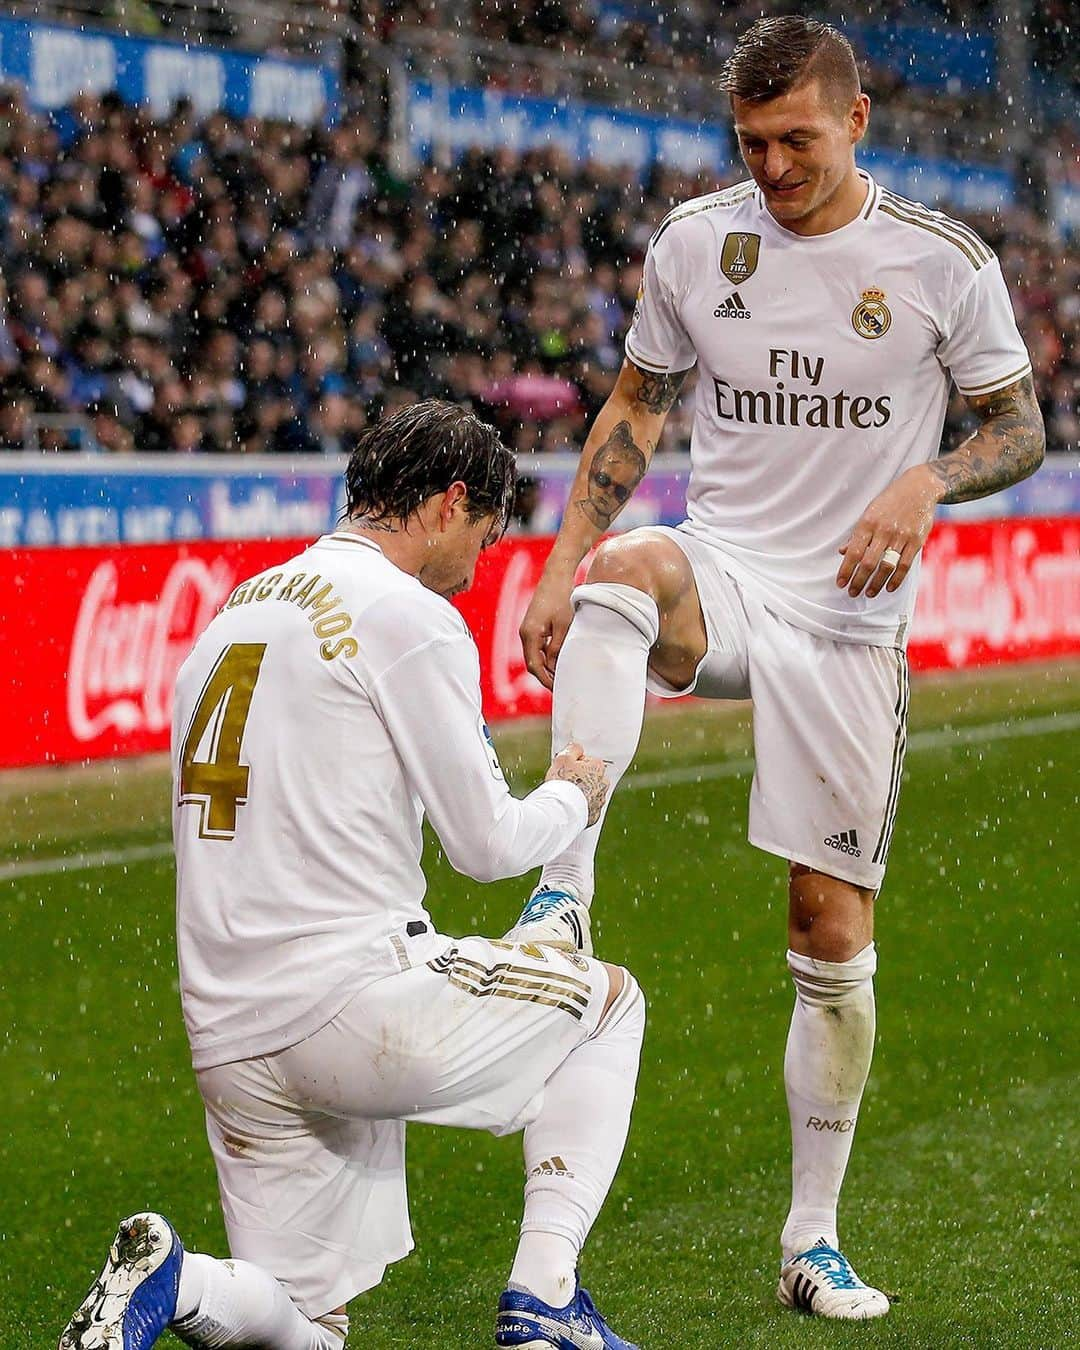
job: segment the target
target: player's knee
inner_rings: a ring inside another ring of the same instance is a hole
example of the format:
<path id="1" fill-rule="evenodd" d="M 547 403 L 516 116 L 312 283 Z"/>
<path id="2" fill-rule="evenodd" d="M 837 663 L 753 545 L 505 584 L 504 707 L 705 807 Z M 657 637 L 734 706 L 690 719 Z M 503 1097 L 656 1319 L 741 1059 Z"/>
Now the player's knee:
<path id="1" fill-rule="evenodd" d="M 864 949 L 872 941 L 874 891 L 797 864 L 792 866 L 789 893 L 789 945 L 796 951 L 813 959 L 830 962 L 846 962 Z"/>
<path id="2" fill-rule="evenodd" d="M 636 587 L 651 595 L 663 607 L 677 600 L 692 582 L 692 572 L 685 554 L 679 546 L 663 534 L 647 529 L 634 530 L 602 542 L 591 562 L 587 576 L 588 581 L 609 582 Z"/>

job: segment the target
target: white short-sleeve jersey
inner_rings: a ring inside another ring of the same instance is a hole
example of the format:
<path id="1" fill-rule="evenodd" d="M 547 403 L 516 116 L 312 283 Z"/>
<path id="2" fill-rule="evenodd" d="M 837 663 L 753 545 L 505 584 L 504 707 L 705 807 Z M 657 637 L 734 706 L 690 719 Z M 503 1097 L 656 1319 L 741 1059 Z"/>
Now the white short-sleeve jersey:
<path id="1" fill-rule="evenodd" d="M 173 722 L 174 826 L 181 995 L 196 1068 L 276 1052 L 323 1027 L 366 983 L 429 959 L 444 948 L 424 907 L 421 823 L 426 813 L 452 865 L 481 881 L 518 874 L 557 856 L 586 826 L 584 793 L 567 781 L 546 782 L 521 801 L 509 791 L 481 714 L 478 650 L 454 607 L 391 563 L 374 544 L 347 533 L 325 536 L 300 555 L 241 584 L 200 637 L 178 675 Z"/>
<path id="2" fill-rule="evenodd" d="M 716 546 L 731 574 L 790 622 L 822 636 L 876 645 L 903 645 L 917 589 L 918 564 L 897 592 L 852 598 L 834 584 L 842 545 L 868 503 L 907 468 L 934 458 L 938 450 L 952 379 L 964 395 L 986 394 L 1017 381 L 1031 371 L 997 259 L 968 226 L 882 189 L 866 174 L 867 194 L 857 219 L 830 233 L 806 238 L 777 224 L 752 181 L 688 202 L 670 213 L 648 245 L 642 291 L 625 344 L 629 360 L 647 372 L 668 373 L 698 366 L 686 529 Z"/>

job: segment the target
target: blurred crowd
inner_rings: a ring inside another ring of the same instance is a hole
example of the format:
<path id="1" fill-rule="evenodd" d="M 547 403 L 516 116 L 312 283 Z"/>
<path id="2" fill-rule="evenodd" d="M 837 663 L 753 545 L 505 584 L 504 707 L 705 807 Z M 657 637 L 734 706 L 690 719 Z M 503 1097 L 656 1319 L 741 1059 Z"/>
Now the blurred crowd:
<path id="1" fill-rule="evenodd" d="M 520 451 L 574 450 L 612 386 L 636 293 L 646 240 L 671 205 L 718 185 L 663 169 L 638 187 L 618 168 L 573 165 L 558 152 L 473 152 L 452 169 L 428 165 L 406 181 L 392 172 L 369 118 L 352 114 L 333 130 L 309 131 L 215 114 L 200 122 L 183 103 L 163 122 L 112 97 L 87 98 L 51 117 L 33 113 L 9 90 L 0 101 L 0 446 L 189 452 L 337 453 L 348 449 L 356 430 L 388 408 L 431 395 L 471 402 Z M 1053 450 L 1080 446 L 1080 254 L 1056 244 L 1035 217 L 1019 212 L 973 222 L 1001 255 L 1035 365 Z M 686 448 L 690 400 L 685 394 L 670 419 L 664 448 Z"/>

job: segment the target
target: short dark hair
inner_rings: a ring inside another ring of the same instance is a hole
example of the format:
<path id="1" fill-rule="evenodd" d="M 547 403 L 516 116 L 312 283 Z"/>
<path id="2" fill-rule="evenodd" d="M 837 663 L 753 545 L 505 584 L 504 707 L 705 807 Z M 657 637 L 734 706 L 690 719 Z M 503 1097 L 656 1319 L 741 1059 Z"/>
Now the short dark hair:
<path id="1" fill-rule="evenodd" d="M 759 18 L 740 36 L 721 73 L 721 86 L 733 97 L 755 103 L 767 102 L 813 79 L 819 80 L 824 94 L 846 108 L 858 95 L 862 87 L 853 50 L 847 38 L 831 25 L 797 15 Z"/>
<path id="2" fill-rule="evenodd" d="M 378 522 L 404 521 L 430 497 L 447 490 L 457 480 L 467 488 L 466 509 L 472 520 L 492 514 L 504 529 L 512 510 L 517 473 L 514 455 L 501 441 L 496 429 L 455 403 L 431 399 L 405 406 L 360 433 L 345 472 L 347 517 L 362 516 Z"/>

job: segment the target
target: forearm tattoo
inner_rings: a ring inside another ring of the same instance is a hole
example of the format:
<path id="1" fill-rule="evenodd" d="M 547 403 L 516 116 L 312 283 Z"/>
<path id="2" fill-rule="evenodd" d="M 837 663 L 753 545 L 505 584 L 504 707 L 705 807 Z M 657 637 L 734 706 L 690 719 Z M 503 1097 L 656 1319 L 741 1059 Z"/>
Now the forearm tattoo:
<path id="1" fill-rule="evenodd" d="M 589 467 L 587 483 L 587 498 L 577 501 L 577 506 L 593 525 L 601 529 L 607 529 L 629 499 L 643 478 L 648 464 L 647 456 L 634 441 L 630 421 L 622 420 L 613 427 L 603 444 L 596 451 Z"/>
<path id="2" fill-rule="evenodd" d="M 668 375 L 663 375 L 644 371 L 639 367 L 635 367 L 641 375 L 641 381 L 636 394 L 637 399 L 651 414 L 662 414 L 667 412 L 673 404 L 685 379 L 686 371 Z"/>
<path id="3" fill-rule="evenodd" d="M 1044 426 L 1031 375 L 1023 380 L 987 395 L 967 398 L 969 405 L 982 421 L 980 428 L 956 450 L 931 462 L 929 467 L 946 489 L 942 502 L 948 504 L 974 499 L 996 492 L 1029 476 L 1042 464 L 1045 450 Z"/>

